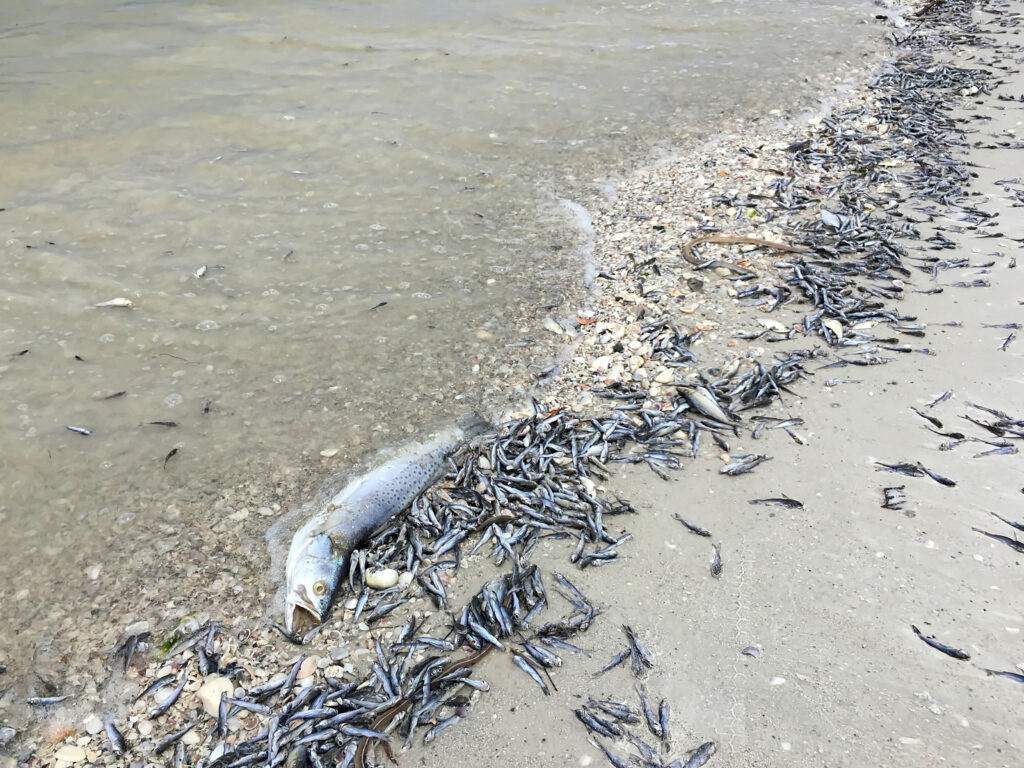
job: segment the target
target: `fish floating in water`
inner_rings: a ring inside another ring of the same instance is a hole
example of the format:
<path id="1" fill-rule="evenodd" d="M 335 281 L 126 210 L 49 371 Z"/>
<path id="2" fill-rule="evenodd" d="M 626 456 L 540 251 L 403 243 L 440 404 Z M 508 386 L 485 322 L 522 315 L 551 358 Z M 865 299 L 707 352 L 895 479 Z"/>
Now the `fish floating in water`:
<path id="1" fill-rule="evenodd" d="M 417 496 L 443 474 L 448 458 L 471 438 L 486 430 L 482 420 L 477 419 L 471 425 L 455 427 L 427 442 L 416 444 L 402 454 L 352 481 L 295 533 L 289 551 L 285 573 L 287 584 L 285 603 L 285 628 L 292 633 L 301 610 L 320 624 L 327 615 L 349 555 L 376 529 L 409 506 Z"/>

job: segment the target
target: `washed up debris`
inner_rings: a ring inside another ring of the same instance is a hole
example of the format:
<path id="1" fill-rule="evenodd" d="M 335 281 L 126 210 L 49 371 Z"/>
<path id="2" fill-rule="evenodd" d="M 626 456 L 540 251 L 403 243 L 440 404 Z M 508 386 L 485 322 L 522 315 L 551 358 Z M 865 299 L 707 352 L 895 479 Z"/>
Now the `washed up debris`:
<path id="1" fill-rule="evenodd" d="M 883 488 L 884 500 L 882 508 L 901 512 L 906 501 L 905 489 L 905 485 Z"/>
<path id="2" fill-rule="evenodd" d="M 105 308 L 109 307 L 116 308 L 133 308 L 134 304 L 131 300 L 123 297 L 115 297 L 117 298 L 95 304 L 94 307 L 101 308 Z"/>
<path id="3" fill-rule="evenodd" d="M 791 509 L 803 508 L 803 503 L 797 500 L 785 496 L 783 497 L 758 499 L 749 500 L 751 505 L 760 505 L 779 506 Z"/>
<path id="4" fill-rule="evenodd" d="M 912 631 L 923 641 L 931 647 L 958 660 L 969 660 L 970 656 L 967 652 L 952 647 L 942 643 L 931 637 L 924 635 L 916 626 L 911 625 Z"/>

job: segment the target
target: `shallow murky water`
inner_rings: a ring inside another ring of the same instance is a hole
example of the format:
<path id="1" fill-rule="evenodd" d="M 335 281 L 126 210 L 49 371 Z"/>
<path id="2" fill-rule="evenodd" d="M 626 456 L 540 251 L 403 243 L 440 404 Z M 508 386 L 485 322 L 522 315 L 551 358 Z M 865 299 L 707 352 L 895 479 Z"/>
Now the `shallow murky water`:
<path id="1" fill-rule="evenodd" d="M 204 608 L 249 610 L 265 601 L 267 554 L 260 535 L 278 513 L 356 457 L 456 413 L 515 401 L 557 350 L 543 317 L 563 314 L 584 289 L 585 234 L 560 198 L 584 200 L 603 180 L 695 138 L 713 135 L 720 121 L 795 106 L 828 83 L 830 71 L 868 46 L 867 2 L 771 0 L 665 3 L 290 2 L 220 3 L 8 0 L 0 12 L 0 248 L 5 266 L 0 301 L 0 585 L 0 658 L 17 674 L 47 666 L 57 679 L 130 620 Z M 124 298 L 132 307 L 95 305 Z"/>

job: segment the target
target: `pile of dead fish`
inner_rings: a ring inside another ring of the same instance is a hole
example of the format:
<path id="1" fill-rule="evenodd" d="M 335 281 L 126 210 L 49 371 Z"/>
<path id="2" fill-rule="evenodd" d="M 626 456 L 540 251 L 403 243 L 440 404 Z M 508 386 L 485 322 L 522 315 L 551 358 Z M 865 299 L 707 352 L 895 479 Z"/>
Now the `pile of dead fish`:
<path id="1" fill-rule="evenodd" d="M 244 669 L 219 667 L 217 627 L 199 629 L 170 655 L 194 648 L 197 669 L 184 665 L 172 679 L 156 681 L 179 692 L 192 674 L 220 673 L 245 690 L 245 696 L 222 696 L 218 721 L 211 726 L 200 713 L 187 726 L 150 746 L 156 756 L 173 750 L 175 766 L 332 765 L 365 767 L 393 754 L 395 742 L 431 741 L 470 712 L 472 691 L 488 687 L 471 675 L 473 666 L 488 654 L 505 654 L 547 694 L 554 684 L 548 671 L 563 664 L 561 653 L 579 651 L 572 640 L 589 628 L 601 612 L 563 573 L 543 574 L 529 558 L 541 540 L 565 540 L 569 560 L 581 569 L 614 563 L 631 537 L 619 525 L 634 509 L 624 500 L 606 498 L 597 488 L 613 463 L 639 463 L 663 476 L 697 454 L 703 440 L 726 452 L 745 424 L 742 413 L 785 399 L 827 354 L 819 348 L 778 354 L 772 363 L 741 372 L 739 363 L 700 371 L 692 347 L 701 332 L 683 333 L 667 310 L 664 317 L 648 319 L 641 338 L 653 348 L 653 357 L 679 374 L 664 401 L 653 404 L 641 386 L 622 382 L 594 392 L 606 402 L 607 413 L 594 417 L 537 406 L 533 414 L 500 426 L 495 434 L 454 456 L 446 476 L 353 556 L 348 582 L 357 600 L 353 619 L 375 627 L 415 597 L 426 596 L 451 619 L 446 624 L 426 626 L 409 617 L 388 643 L 376 636 L 370 668 L 357 680 L 322 679 L 307 687 L 295 686 L 301 658 L 286 677 L 247 689 Z M 936 64 L 930 50 L 948 37 L 912 35 L 902 42 L 905 52 L 872 85 L 876 106 L 842 112 L 824 120 L 810 139 L 791 146 L 789 167 L 774 184 L 772 198 L 749 201 L 767 220 L 777 219 L 804 254 L 779 263 L 781 281 L 771 286 L 746 273 L 735 280 L 740 298 L 770 311 L 797 302 L 811 306 L 799 325 L 766 330 L 758 336 L 773 342 L 815 333 L 831 347 L 851 352 L 830 365 L 871 365 L 890 361 L 884 353 L 915 351 L 894 336 L 879 338 L 868 329 L 880 323 L 899 336 L 922 336 L 925 328 L 894 307 L 911 272 L 903 263 L 911 258 L 900 241 L 919 238 L 913 219 L 895 207 L 911 198 L 954 210 L 968 227 L 988 227 L 991 217 L 962 202 L 969 174 L 951 149 L 965 143 L 949 113 L 966 94 L 992 87 L 985 72 Z M 639 722 L 639 714 L 626 702 L 592 700 L 576 714 L 595 736 L 626 741 L 638 752 L 629 761 L 595 740 L 614 765 L 665 766 L 656 749 L 625 727 Z M 232 744 L 221 737 L 212 753 L 188 754 L 180 738 L 191 728 L 210 729 L 214 737 L 226 736 L 225 721 L 241 708 L 256 714 L 263 725 L 255 736 Z M 466 604 L 455 607 L 446 585 L 469 554 L 484 553 L 499 570 Z M 375 591 L 366 586 L 365 574 L 376 567 L 412 572 L 416 584 Z M 641 709 L 649 731 L 666 747 L 670 742 L 667 702 L 656 715 L 640 688 Z M 949 0 L 932 13 L 969 31 L 968 2 Z M 797 420 L 754 417 L 751 437 L 779 428 L 798 441 Z M 720 468 L 727 475 L 747 473 L 771 458 L 765 454 L 741 454 Z M 615 664 L 628 659 L 640 674 L 650 661 L 629 629 L 630 644 Z M 716 749 L 710 740 L 670 766 L 701 766 Z M 1020 421 L 996 414 L 986 428 L 1019 438 Z M 920 265 L 932 273 L 968 265 L 922 256 Z M 913 474 L 931 472 L 916 462 L 894 470 Z M 783 498 L 754 501 L 793 507 L 801 502 Z M 174 704 L 176 694 L 152 713 L 157 719 Z M 822 188 L 810 179 L 823 173 L 831 180 Z M 868 118 L 888 131 L 867 130 Z M 716 545 L 717 576 L 723 567 Z M 939 239 L 924 247 L 946 248 Z M 693 533 L 708 533 L 687 522 Z"/>

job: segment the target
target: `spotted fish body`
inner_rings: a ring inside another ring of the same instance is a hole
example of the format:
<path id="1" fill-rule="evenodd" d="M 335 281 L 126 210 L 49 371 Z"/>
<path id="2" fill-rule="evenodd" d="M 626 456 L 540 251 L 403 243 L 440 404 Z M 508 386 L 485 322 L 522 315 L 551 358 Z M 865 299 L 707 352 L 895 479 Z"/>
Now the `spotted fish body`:
<path id="1" fill-rule="evenodd" d="M 376 529 L 409 506 L 416 497 L 443 474 L 447 458 L 465 442 L 467 435 L 461 428 L 455 428 L 429 442 L 418 444 L 400 456 L 385 463 L 353 481 L 338 493 L 295 534 L 289 552 L 286 568 L 287 589 L 285 619 L 286 627 L 292 632 L 297 608 L 307 612 L 320 623 L 326 615 L 350 553 Z"/>

